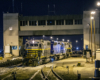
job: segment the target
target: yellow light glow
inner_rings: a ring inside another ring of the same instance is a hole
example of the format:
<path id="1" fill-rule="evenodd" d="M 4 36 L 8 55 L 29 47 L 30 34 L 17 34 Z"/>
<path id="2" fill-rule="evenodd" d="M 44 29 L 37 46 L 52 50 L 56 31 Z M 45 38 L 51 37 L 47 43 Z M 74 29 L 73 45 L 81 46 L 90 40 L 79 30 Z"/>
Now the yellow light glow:
<path id="1" fill-rule="evenodd" d="M 94 19 L 94 17 L 91 17 L 91 19 Z"/>
<path id="2" fill-rule="evenodd" d="M 76 44 L 78 41 L 79 40 L 76 40 Z"/>
<path id="3" fill-rule="evenodd" d="M 50 38 L 53 39 L 52 35 Z"/>
<path id="4" fill-rule="evenodd" d="M 100 6 L 100 2 L 97 2 L 97 6 Z"/>
<path id="5" fill-rule="evenodd" d="M 61 40 L 64 41 L 64 39 Z"/>
<path id="6" fill-rule="evenodd" d="M 66 41 L 69 42 L 69 40 Z"/>
<path id="7" fill-rule="evenodd" d="M 92 11 L 91 14 L 95 14 L 95 11 Z"/>
<path id="8" fill-rule="evenodd" d="M 13 28 L 11 27 L 9 27 L 9 30 L 13 30 Z"/>
<path id="9" fill-rule="evenodd" d="M 32 42 L 34 43 L 34 39 Z"/>

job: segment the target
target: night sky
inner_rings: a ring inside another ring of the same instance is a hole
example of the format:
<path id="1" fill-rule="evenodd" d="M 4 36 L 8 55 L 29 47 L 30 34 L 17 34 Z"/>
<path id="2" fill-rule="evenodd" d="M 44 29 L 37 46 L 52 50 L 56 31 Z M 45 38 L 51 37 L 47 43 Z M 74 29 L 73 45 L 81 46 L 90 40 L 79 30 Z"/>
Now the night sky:
<path id="1" fill-rule="evenodd" d="M 14 12 L 16 13 L 23 14 L 25 16 L 34 16 L 38 15 L 36 16 L 43 15 L 48 15 L 48 3 L 50 7 L 51 8 L 49 8 L 51 12 L 53 10 L 53 6 L 55 3 L 55 10 L 56 14 L 55 15 L 62 15 L 75 14 L 83 14 L 83 11 L 86 10 L 93 10 L 99 8 L 96 6 L 96 2 L 99 1 L 100 1 L 100 0 L 15 0 L 14 5 Z M 4 13 L 8 12 L 11 13 L 13 12 L 12 1 L 13 0 L 0 0 L 0 49 L 3 48 L 3 11 Z M 71 39 L 71 40 L 75 39 L 75 37 L 80 40 L 83 35 L 75 35 L 77 36 L 71 35 L 73 36 L 69 36 L 67 37 Z M 49 13 L 49 15 L 54 15 L 54 14 L 53 13 Z M 22 10 L 21 7 L 21 2 L 22 4 Z M 75 42 L 75 41 L 76 40 L 72 41 Z M 82 45 L 81 46 L 82 48 Z"/>

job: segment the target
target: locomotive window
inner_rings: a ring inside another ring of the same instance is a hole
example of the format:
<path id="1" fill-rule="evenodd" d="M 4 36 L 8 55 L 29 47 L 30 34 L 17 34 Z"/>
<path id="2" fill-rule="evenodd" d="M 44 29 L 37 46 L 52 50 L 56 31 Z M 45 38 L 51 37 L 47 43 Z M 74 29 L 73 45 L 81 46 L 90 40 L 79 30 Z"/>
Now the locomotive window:
<path id="1" fill-rule="evenodd" d="M 39 44 L 39 48 L 41 48 L 41 44 Z"/>
<path id="2" fill-rule="evenodd" d="M 30 44 L 30 46 L 33 46 L 33 44 Z"/>
<path id="3" fill-rule="evenodd" d="M 58 44 L 60 44 L 59 42 Z"/>
<path id="4" fill-rule="evenodd" d="M 38 46 L 38 44 L 34 44 L 34 46 Z"/>
<path id="5" fill-rule="evenodd" d="M 26 48 L 27 47 L 30 45 L 26 44 Z"/>
<path id="6" fill-rule="evenodd" d="M 38 46 L 38 44 L 30 44 L 30 46 Z"/>
<path id="7" fill-rule="evenodd" d="M 17 46 L 12 46 L 12 50 L 17 50 Z"/>

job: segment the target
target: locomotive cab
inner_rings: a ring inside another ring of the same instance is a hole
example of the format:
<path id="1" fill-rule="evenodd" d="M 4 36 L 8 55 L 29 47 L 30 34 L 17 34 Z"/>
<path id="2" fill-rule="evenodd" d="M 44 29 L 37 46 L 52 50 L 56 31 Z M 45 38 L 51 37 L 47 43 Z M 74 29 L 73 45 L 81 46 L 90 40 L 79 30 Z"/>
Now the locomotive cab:
<path id="1" fill-rule="evenodd" d="M 35 59 L 40 58 L 41 53 L 42 51 L 41 44 L 37 42 L 31 41 L 29 42 L 27 42 L 25 47 L 26 47 L 27 54 L 26 58 L 31 58 Z"/>

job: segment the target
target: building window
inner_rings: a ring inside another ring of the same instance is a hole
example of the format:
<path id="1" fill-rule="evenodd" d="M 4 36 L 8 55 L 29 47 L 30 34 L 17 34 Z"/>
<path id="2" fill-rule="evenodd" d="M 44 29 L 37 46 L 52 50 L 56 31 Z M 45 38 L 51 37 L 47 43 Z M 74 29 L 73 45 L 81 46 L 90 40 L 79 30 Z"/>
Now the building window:
<path id="1" fill-rule="evenodd" d="M 20 26 L 27 26 L 27 21 L 20 21 Z"/>
<path id="2" fill-rule="evenodd" d="M 82 19 L 78 19 L 80 20 L 75 20 L 75 24 L 82 24 Z"/>
<path id="3" fill-rule="evenodd" d="M 64 25 L 64 20 L 56 20 L 56 25 Z"/>
<path id="4" fill-rule="evenodd" d="M 23 26 L 27 26 L 27 21 L 23 21 Z"/>
<path id="5" fill-rule="evenodd" d="M 73 20 L 66 20 L 66 25 L 73 25 Z"/>
<path id="6" fill-rule="evenodd" d="M 38 25 L 45 25 L 45 20 L 40 20 L 39 22 L 38 20 Z"/>
<path id="7" fill-rule="evenodd" d="M 20 26 L 23 26 L 23 21 L 20 21 Z"/>
<path id="8" fill-rule="evenodd" d="M 19 51 L 21 48 L 21 46 L 19 46 Z"/>
<path id="9" fill-rule="evenodd" d="M 12 46 L 12 50 L 17 50 L 17 46 Z"/>
<path id="10" fill-rule="evenodd" d="M 29 21 L 29 26 L 36 26 L 36 21 Z"/>
<path id="11" fill-rule="evenodd" d="M 53 20 L 47 20 L 47 25 L 55 25 L 55 21 Z"/>

